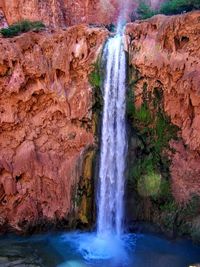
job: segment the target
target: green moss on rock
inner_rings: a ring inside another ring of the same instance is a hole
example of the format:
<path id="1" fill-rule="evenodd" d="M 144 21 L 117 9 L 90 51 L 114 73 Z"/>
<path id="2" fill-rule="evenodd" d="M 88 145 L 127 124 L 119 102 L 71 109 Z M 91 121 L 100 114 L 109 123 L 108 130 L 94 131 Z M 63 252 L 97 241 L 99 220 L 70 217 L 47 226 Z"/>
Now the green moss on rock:
<path id="1" fill-rule="evenodd" d="M 89 81 L 92 87 L 96 89 L 100 89 L 102 84 L 102 79 L 101 66 L 101 62 L 99 57 L 96 62 L 93 65 L 93 69 L 91 73 L 89 75 Z"/>
<path id="2" fill-rule="evenodd" d="M 6 28 L 1 29 L 0 32 L 3 36 L 7 38 L 16 36 L 22 33 L 24 33 L 32 30 L 37 31 L 38 31 L 45 28 L 45 25 L 40 21 L 36 21 L 22 20 L 22 21 L 15 23 Z"/>
<path id="3" fill-rule="evenodd" d="M 169 162 L 164 152 L 168 149 L 169 151 L 169 141 L 177 137 L 178 128 L 170 123 L 170 119 L 165 115 L 163 107 L 163 102 L 162 89 L 155 88 L 152 94 L 147 90 L 147 84 L 145 81 L 143 85 L 142 100 L 143 102 L 139 108 L 135 108 L 133 100 L 135 97 L 131 96 L 132 100 L 128 97 L 128 116 L 133 128 L 135 129 L 137 135 L 140 140 L 140 146 L 136 152 L 137 154 L 136 161 L 131 171 L 132 175 L 132 180 L 136 182 L 143 177 L 156 177 L 161 176 L 160 186 L 167 183 L 167 181 L 163 179 L 169 177 Z M 163 190 L 159 189 L 158 192 L 163 195 Z"/>
<path id="4" fill-rule="evenodd" d="M 130 151 L 134 150 L 134 155 L 131 151 L 133 159 L 129 159 L 128 184 L 128 194 L 133 196 L 134 202 L 136 207 L 133 212 L 135 212 L 134 218 L 144 221 L 154 223 L 160 227 L 164 232 L 174 236 L 179 236 L 188 235 L 194 239 L 200 241 L 200 230 L 199 232 L 200 219 L 199 215 L 200 209 L 200 200 L 196 195 L 186 204 L 177 204 L 172 194 L 171 185 L 170 166 L 171 162 L 168 155 L 174 153 L 169 144 L 170 140 L 178 139 L 178 133 L 179 129 L 171 123 L 170 119 L 164 111 L 162 84 L 158 83 L 153 89 L 148 87 L 148 80 L 142 78 L 135 68 L 132 69 L 130 78 L 131 82 L 129 84 L 130 88 L 127 94 L 127 114 L 131 127 L 131 132 L 135 137 L 135 141 L 131 143 L 133 147 L 129 146 Z M 142 93 L 135 97 L 134 90 Z M 137 99 L 137 107 L 135 104 Z M 138 107 L 138 103 L 142 104 Z"/>

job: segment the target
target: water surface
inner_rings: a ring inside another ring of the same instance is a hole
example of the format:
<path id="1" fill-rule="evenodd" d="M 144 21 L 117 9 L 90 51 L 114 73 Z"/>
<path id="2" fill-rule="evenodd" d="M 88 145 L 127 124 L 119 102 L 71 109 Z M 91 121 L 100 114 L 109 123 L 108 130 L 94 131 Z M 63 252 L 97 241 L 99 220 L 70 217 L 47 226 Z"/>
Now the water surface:
<path id="1" fill-rule="evenodd" d="M 200 247 L 193 245 L 192 242 L 185 240 L 171 241 L 161 237 L 148 234 L 141 235 L 129 234 L 123 235 L 120 240 L 115 237 L 108 237 L 104 240 L 97 237 L 96 233 L 60 233 L 56 234 L 36 235 L 29 238 L 12 236 L 5 236 L 0 238 L 0 267 L 10 266 L 49 267 L 162 267 L 187 267 L 200 261 Z"/>

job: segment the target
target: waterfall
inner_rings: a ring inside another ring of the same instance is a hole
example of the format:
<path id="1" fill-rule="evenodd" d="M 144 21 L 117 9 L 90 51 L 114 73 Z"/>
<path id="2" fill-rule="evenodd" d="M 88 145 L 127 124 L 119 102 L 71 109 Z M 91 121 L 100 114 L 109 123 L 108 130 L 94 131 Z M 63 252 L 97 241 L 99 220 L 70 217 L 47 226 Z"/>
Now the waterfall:
<path id="1" fill-rule="evenodd" d="M 104 260 L 105 266 L 128 266 L 133 266 L 130 263 L 129 252 L 134 250 L 136 240 L 135 236 L 125 233 L 123 225 L 124 210 L 123 197 L 124 199 L 125 167 L 127 151 L 126 116 L 126 58 L 123 45 L 123 40 L 122 27 L 118 23 L 118 32 L 115 36 L 108 39 L 103 52 L 103 64 L 105 72 L 103 86 L 102 90 L 104 103 L 103 108 L 100 156 L 99 179 L 97 197 L 97 232 L 93 233 L 76 233 L 70 237 L 70 241 L 87 262 Z"/>
<path id="2" fill-rule="evenodd" d="M 99 189 L 97 201 L 98 210 L 97 221 L 97 232 L 99 236 L 113 234 L 119 236 L 123 233 L 123 216 L 124 178 L 126 155 L 127 148 L 125 115 L 126 109 L 126 84 L 125 86 L 126 78 L 126 62 L 125 53 L 123 47 L 122 35 L 119 32 L 116 36 L 109 39 L 104 50 L 103 57 L 105 60 L 106 70 L 103 88 L 103 98 L 104 102 L 102 123 L 100 163 L 99 178 Z"/>

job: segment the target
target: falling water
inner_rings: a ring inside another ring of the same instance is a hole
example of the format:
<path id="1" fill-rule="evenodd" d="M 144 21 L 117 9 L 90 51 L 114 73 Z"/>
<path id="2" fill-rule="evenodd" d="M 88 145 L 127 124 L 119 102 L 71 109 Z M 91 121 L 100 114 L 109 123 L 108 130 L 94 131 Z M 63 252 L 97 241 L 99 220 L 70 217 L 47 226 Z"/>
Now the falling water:
<path id="1" fill-rule="evenodd" d="M 125 106 L 126 88 L 125 82 L 126 80 L 126 62 L 125 53 L 123 47 L 122 35 L 119 33 L 114 37 L 109 39 L 106 45 L 103 56 L 106 62 L 106 76 L 104 81 L 103 92 L 104 103 L 102 128 L 101 145 L 99 180 L 98 210 L 97 233 L 100 235 L 115 234 L 119 237 L 123 231 L 123 208 L 124 186 L 124 176 L 127 145 L 126 138 L 125 114 L 126 104 Z"/>
<path id="2" fill-rule="evenodd" d="M 75 248 L 83 257 L 88 262 L 98 261 L 101 260 L 105 261 L 105 266 L 111 266 L 106 264 L 112 264 L 112 266 L 130 266 L 130 262 L 129 253 L 133 251 L 136 241 L 135 236 L 123 232 L 123 221 L 124 209 L 123 205 L 124 191 L 124 183 L 125 165 L 127 150 L 125 114 L 126 110 L 126 59 L 123 44 L 123 37 L 121 24 L 119 22 L 117 33 L 114 37 L 109 38 L 106 44 L 103 54 L 103 64 L 105 68 L 105 76 L 102 90 L 104 102 L 102 123 L 100 164 L 99 175 L 99 184 L 97 200 L 98 213 L 97 224 L 97 233 L 76 233 L 70 236 L 66 236 L 66 241 L 72 244 Z"/>

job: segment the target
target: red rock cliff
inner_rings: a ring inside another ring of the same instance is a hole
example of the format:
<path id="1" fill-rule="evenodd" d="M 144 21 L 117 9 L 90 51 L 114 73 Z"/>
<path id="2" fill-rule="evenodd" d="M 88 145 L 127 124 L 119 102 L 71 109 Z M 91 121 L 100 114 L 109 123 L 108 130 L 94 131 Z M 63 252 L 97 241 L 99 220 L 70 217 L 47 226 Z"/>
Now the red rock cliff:
<path id="1" fill-rule="evenodd" d="M 129 64 L 135 67 L 140 73 L 140 77 L 135 86 L 136 105 L 141 106 L 141 95 L 143 84 L 146 82 L 148 86 L 147 90 L 151 93 L 156 86 L 161 85 L 163 89 L 164 101 L 164 109 L 166 113 L 170 118 L 172 123 L 180 128 L 180 133 L 181 141 L 172 141 L 170 146 L 174 148 L 175 152 L 172 156 L 172 161 L 170 169 L 172 178 L 171 182 L 172 189 L 174 196 L 178 202 L 183 202 L 187 201 L 195 194 L 200 194 L 200 96 L 200 11 L 195 12 L 177 16 L 167 17 L 162 15 L 154 17 L 146 21 L 142 21 L 127 25 L 126 32 L 127 44 L 129 55 Z"/>
<path id="2" fill-rule="evenodd" d="M 0 7 L 3 11 L 7 21 L 9 25 L 10 24 L 23 19 L 37 20 L 41 20 L 47 25 L 59 27 L 63 27 L 73 25 L 80 23 L 93 23 L 108 24 L 116 21 L 121 10 L 125 7 L 125 12 L 127 15 L 127 17 L 131 14 L 136 7 L 138 2 L 133 0 L 128 0 L 124 1 L 118 0 L 77 0 L 73 1 L 69 0 L 45 0 L 41 1 L 37 0 L 0 0 Z M 153 7 L 157 7 L 162 0 L 148 0 L 149 4 L 153 6 Z"/>
<path id="3" fill-rule="evenodd" d="M 0 230 L 5 230 L 10 227 L 20 231 L 26 229 L 31 224 L 38 224 L 44 221 L 69 220 L 72 213 L 75 220 L 78 210 L 72 197 L 76 197 L 77 187 L 85 173 L 87 179 L 91 179 L 91 172 L 86 167 L 83 171 L 83 163 L 87 163 L 87 157 L 91 157 L 90 152 L 95 148 L 94 127 L 92 119 L 93 93 L 88 81 L 88 74 L 91 70 L 91 65 L 95 62 L 107 35 L 107 31 L 102 29 L 88 28 L 84 26 L 74 26 L 65 31 L 59 30 L 54 33 L 45 32 L 37 33 L 28 33 L 12 39 L 0 39 Z"/>
<path id="4" fill-rule="evenodd" d="M 89 0 L 85 1 L 79 0 L 74 1 L 68 0 L 57 0 L 59 1 L 50 0 L 40 1 L 36 0 L 32 0 L 20 1 L 22 0 L 13 1 L 1 0 L 0 5 L 3 10 L 8 23 L 10 24 L 14 22 L 19 21 L 23 19 L 38 20 L 42 20 L 45 24 L 58 27 L 62 27 L 76 24 L 81 23 L 103 23 L 108 24 L 116 19 L 118 12 L 118 0 L 111 0 L 113 1 L 105 0 Z"/>

